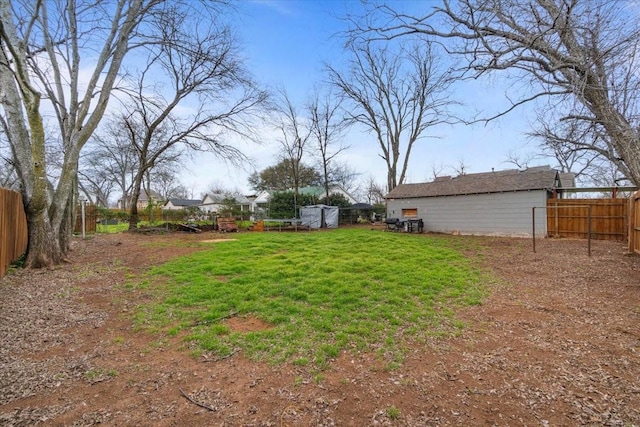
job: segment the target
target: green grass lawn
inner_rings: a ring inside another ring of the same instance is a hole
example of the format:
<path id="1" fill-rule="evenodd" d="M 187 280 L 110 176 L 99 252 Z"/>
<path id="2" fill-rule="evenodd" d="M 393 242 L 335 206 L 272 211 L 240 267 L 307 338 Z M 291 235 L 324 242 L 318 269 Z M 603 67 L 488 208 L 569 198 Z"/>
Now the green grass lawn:
<path id="1" fill-rule="evenodd" d="M 273 233 L 239 233 L 232 236 L 238 240 L 219 243 L 205 243 L 210 249 L 177 259 L 153 269 L 141 286 L 152 291 L 156 302 L 140 308 L 137 319 L 141 326 L 172 334 L 186 330 L 187 340 L 194 342 L 200 351 L 212 351 L 221 358 L 241 349 L 249 357 L 274 362 L 291 361 L 297 364 L 324 367 L 330 359 L 345 351 L 377 351 L 392 365 L 400 363 L 406 346 L 436 335 L 451 333 L 464 326 L 453 317 L 457 307 L 481 302 L 487 277 L 473 266 L 473 262 L 452 246 L 449 239 L 358 229 L 339 229 L 325 232 Z M 230 316 L 253 316 L 273 326 L 266 330 L 242 333 L 232 331 L 224 321 Z"/>

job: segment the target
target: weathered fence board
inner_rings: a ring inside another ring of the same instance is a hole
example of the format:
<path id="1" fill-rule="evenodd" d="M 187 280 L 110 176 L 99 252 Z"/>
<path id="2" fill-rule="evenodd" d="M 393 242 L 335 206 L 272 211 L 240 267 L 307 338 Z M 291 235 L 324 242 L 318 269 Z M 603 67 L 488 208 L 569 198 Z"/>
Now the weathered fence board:
<path id="1" fill-rule="evenodd" d="M 634 253 L 640 254 L 640 191 L 636 191 L 630 198 L 629 203 L 629 251 Z"/>
<path id="2" fill-rule="evenodd" d="M 8 265 L 17 259 L 26 251 L 28 241 L 27 222 L 21 195 L 18 193 L 4 188 L 0 188 L 0 278 L 4 277 L 6 273 Z"/>
<path id="3" fill-rule="evenodd" d="M 591 238 L 602 240 L 611 240 L 626 241 L 628 233 L 628 201 L 624 199 L 548 199 L 547 204 L 547 232 L 550 237 L 586 238 L 590 222 Z"/>
<path id="4" fill-rule="evenodd" d="M 95 233 L 97 228 L 97 223 L 98 211 L 96 206 L 87 204 L 85 207 L 85 233 Z M 75 233 L 82 233 L 82 206 L 78 206 L 76 213 L 76 220 L 74 228 Z"/>

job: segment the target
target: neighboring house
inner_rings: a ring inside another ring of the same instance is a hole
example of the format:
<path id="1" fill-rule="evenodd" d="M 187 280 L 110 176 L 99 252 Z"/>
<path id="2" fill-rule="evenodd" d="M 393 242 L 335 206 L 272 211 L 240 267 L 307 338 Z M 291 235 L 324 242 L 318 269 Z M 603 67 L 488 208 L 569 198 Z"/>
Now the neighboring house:
<path id="1" fill-rule="evenodd" d="M 189 199 L 178 199 L 174 198 L 168 200 L 164 205 L 163 209 L 170 210 L 182 210 L 191 207 L 198 207 L 202 201 L 198 199 L 197 200 Z"/>
<path id="2" fill-rule="evenodd" d="M 269 202 L 271 198 L 272 192 L 264 190 L 259 193 L 253 197 L 252 206 L 252 212 L 260 214 L 263 214 L 268 211 Z"/>
<path id="3" fill-rule="evenodd" d="M 566 181 L 569 185 L 573 184 L 573 174 L 561 174 L 547 165 L 520 170 L 510 170 L 461 175 L 457 177 L 440 177 L 432 182 L 400 185 L 387 194 L 387 218 L 412 219 L 422 219 L 426 231 L 450 233 L 490 235 L 532 236 L 532 207 L 541 208 L 536 210 L 536 235 L 546 236 L 546 201 L 556 194 L 560 197 L 560 191 Z"/>
<path id="4" fill-rule="evenodd" d="M 151 198 L 144 189 L 140 189 L 140 194 L 138 198 L 137 206 L 138 210 L 144 210 L 149 204 L 150 198 L 154 202 L 161 202 L 162 198 L 159 193 L 155 192 L 156 191 L 150 190 Z M 123 199 L 119 199 L 117 202 L 117 208 L 123 210 Z M 131 205 L 131 199 L 129 198 L 127 202 L 127 209 L 130 209 Z"/>
<path id="5" fill-rule="evenodd" d="M 234 198 L 239 205 L 242 212 L 252 212 L 252 203 L 246 197 L 239 195 L 235 195 L 216 193 L 209 194 L 206 194 L 200 202 L 198 206 L 202 212 L 206 213 L 217 214 L 221 211 L 224 205 L 224 199 L 230 198 Z"/>

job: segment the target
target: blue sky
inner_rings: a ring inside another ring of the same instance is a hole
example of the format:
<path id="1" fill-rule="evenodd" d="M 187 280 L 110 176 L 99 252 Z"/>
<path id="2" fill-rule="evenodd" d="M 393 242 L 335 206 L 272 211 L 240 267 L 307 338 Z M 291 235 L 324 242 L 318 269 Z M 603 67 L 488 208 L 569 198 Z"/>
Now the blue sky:
<path id="1" fill-rule="evenodd" d="M 358 9 L 361 3 L 352 1 L 254 0 L 239 3 L 236 26 L 249 69 L 261 84 L 270 88 L 284 87 L 295 102 L 302 106 L 306 98 L 323 79 L 323 64 L 328 62 L 339 67 L 343 55 L 341 40 L 334 35 L 347 27 L 339 18 L 347 8 Z M 526 133 L 535 118 L 530 108 L 524 108 L 490 124 L 440 126 L 429 132 L 430 137 L 421 140 L 412 155 L 407 182 L 419 182 L 431 180 L 432 165 L 444 168 L 444 174 L 454 174 L 453 167 L 463 162 L 470 173 L 513 168 L 506 160 L 508 152 L 526 152 L 535 151 L 534 143 L 527 143 Z M 252 169 L 244 170 L 229 166 L 208 155 L 200 155 L 192 163 L 182 177 L 184 184 L 194 189 L 196 197 L 214 181 L 231 189 L 238 189 L 247 195 L 250 191 L 246 180 Z M 379 155 L 374 136 L 360 129 L 353 129 L 346 137 L 346 142 L 352 147 L 340 158 L 359 173 L 362 181 L 371 176 L 382 185 L 386 182 L 386 165 Z M 490 80 L 466 82 L 457 86 L 454 95 L 465 104 L 464 111 L 495 112 L 506 105 L 505 91 L 509 90 L 505 82 L 498 77 Z M 277 145 L 273 131 L 265 127 L 263 145 L 246 145 L 245 149 L 254 162 L 258 171 L 276 163 Z M 432 2 L 390 3 L 399 7 L 427 10 Z"/>

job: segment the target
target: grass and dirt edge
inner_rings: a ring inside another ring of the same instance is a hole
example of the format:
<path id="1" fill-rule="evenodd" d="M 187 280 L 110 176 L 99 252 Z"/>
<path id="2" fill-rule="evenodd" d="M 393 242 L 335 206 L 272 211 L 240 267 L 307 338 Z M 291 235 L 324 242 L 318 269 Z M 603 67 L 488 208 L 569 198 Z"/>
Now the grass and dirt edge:
<path id="1" fill-rule="evenodd" d="M 363 229 L 346 229 L 329 232 L 296 234 L 242 233 L 229 242 L 201 243 L 210 247 L 153 268 L 142 277 L 127 282 L 128 291 L 142 293 L 147 303 L 139 305 L 135 313 L 135 322 L 138 328 L 163 336 L 180 337 L 194 355 L 222 359 L 241 352 L 247 357 L 276 364 L 286 362 L 316 370 L 324 370 L 342 353 L 374 352 L 389 370 L 401 366 L 407 347 L 414 343 L 426 343 L 435 338 L 459 334 L 466 325 L 456 317 L 456 311 L 465 306 L 481 304 L 495 278 L 479 268 L 477 260 L 483 250 L 476 240 L 385 233 Z M 258 327 L 236 329 L 235 325 L 244 321 Z"/>

